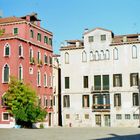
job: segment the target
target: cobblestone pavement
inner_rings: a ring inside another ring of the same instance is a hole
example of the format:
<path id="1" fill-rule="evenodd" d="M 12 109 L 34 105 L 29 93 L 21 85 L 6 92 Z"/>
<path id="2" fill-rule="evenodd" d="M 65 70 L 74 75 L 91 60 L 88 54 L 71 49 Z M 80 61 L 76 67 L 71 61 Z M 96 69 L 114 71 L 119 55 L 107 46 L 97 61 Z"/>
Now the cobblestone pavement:
<path id="1" fill-rule="evenodd" d="M 116 140 L 140 140 L 140 128 L 49 128 L 45 129 L 0 129 L 0 140 L 102 140 L 106 139 Z"/>

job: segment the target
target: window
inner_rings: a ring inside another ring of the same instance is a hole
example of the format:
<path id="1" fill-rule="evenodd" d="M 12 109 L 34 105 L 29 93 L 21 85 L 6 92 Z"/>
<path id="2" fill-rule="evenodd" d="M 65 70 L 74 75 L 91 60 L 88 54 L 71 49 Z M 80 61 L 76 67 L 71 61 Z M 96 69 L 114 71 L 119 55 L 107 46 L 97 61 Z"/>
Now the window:
<path id="1" fill-rule="evenodd" d="M 91 61 L 94 60 L 94 55 L 92 51 L 90 51 L 90 59 Z"/>
<path id="2" fill-rule="evenodd" d="M 37 86 L 41 86 L 41 74 L 39 70 L 37 73 Z"/>
<path id="3" fill-rule="evenodd" d="M 9 44 L 6 44 L 4 48 L 4 56 L 9 56 L 10 54 L 10 48 Z"/>
<path id="4" fill-rule="evenodd" d="M 30 37 L 33 38 L 34 38 L 34 34 L 33 30 L 30 30 Z"/>
<path id="5" fill-rule="evenodd" d="M 6 99 L 4 95 L 6 94 L 3 94 L 1 98 L 1 105 L 5 107 L 6 105 L 7 107 L 6 100 Z"/>
<path id="6" fill-rule="evenodd" d="M 106 50 L 106 60 L 109 60 L 110 59 L 110 55 L 109 50 Z"/>
<path id="7" fill-rule="evenodd" d="M 49 56 L 49 62 L 51 66 L 52 64 L 52 58 L 53 57 Z"/>
<path id="8" fill-rule="evenodd" d="M 41 42 L 41 34 L 39 32 L 37 35 L 37 40 Z"/>
<path id="9" fill-rule="evenodd" d="M 47 74 L 45 72 L 44 77 L 44 87 L 47 87 Z"/>
<path id="10" fill-rule="evenodd" d="M 103 75 L 103 90 L 109 90 L 109 75 Z"/>
<path id="11" fill-rule="evenodd" d="M 20 63 L 19 70 L 19 80 L 23 80 L 23 68 L 21 64 Z"/>
<path id="12" fill-rule="evenodd" d="M 69 64 L 69 53 L 67 51 L 65 54 L 65 64 Z"/>
<path id="13" fill-rule="evenodd" d="M 34 63 L 33 60 L 34 62 L 33 55 L 33 50 L 34 49 L 30 48 L 29 53 L 30 62 L 33 63 Z"/>
<path id="14" fill-rule="evenodd" d="M 18 33 L 18 28 L 14 28 L 14 35 L 17 35 Z"/>
<path id="15" fill-rule="evenodd" d="M 2 120 L 4 121 L 8 121 L 9 119 L 9 113 L 5 112 L 3 113 L 2 114 Z"/>
<path id="16" fill-rule="evenodd" d="M 47 64 L 48 64 L 48 58 L 46 54 L 44 56 L 44 63 Z"/>
<path id="17" fill-rule="evenodd" d="M 94 90 L 101 90 L 101 76 L 99 75 L 95 75 L 94 78 Z"/>
<path id="18" fill-rule="evenodd" d="M 85 114 L 85 119 L 89 119 L 89 114 Z"/>
<path id="19" fill-rule="evenodd" d="M 130 86 L 138 86 L 139 84 L 139 74 L 137 73 L 131 73 L 130 76 Z"/>
<path id="20" fill-rule="evenodd" d="M 69 89 L 70 87 L 70 81 L 69 83 L 70 78 L 69 77 L 65 77 L 65 89 Z"/>
<path id="21" fill-rule="evenodd" d="M 19 56 L 22 57 L 23 57 L 23 48 L 21 44 L 19 47 Z"/>
<path id="22" fill-rule="evenodd" d="M 48 44 L 48 37 L 46 36 L 44 36 L 44 43 Z"/>
<path id="23" fill-rule="evenodd" d="M 53 46 L 52 45 L 52 38 L 49 38 L 49 45 Z"/>
<path id="24" fill-rule="evenodd" d="M 126 119 L 130 120 L 130 114 L 125 114 L 125 119 Z"/>
<path id="25" fill-rule="evenodd" d="M 95 60 L 99 60 L 99 55 L 98 51 L 95 51 Z"/>
<path id="26" fill-rule="evenodd" d="M 38 51 L 37 56 L 37 61 L 39 65 L 41 61 L 41 55 L 40 51 Z"/>
<path id="27" fill-rule="evenodd" d="M 70 96 L 68 95 L 64 95 L 63 98 L 63 107 L 70 107 Z"/>
<path id="28" fill-rule="evenodd" d="M 51 87 L 52 87 L 52 76 L 51 75 L 47 78 L 49 78 L 48 81 L 48 86 Z"/>
<path id="29" fill-rule="evenodd" d="M 118 60 L 118 49 L 116 48 L 114 48 L 113 53 L 114 60 Z"/>
<path id="30" fill-rule="evenodd" d="M 140 115 L 138 114 L 133 114 L 133 119 L 139 119 Z"/>
<path id="31" fill-rule="evenodd" d="M 44 94 L 44 107 L 47 107 L 48 105 L 48 100 L 46 96 Z"/>
<path id="32" fill-rule="evenodd" d="M 84 88 L 88 88 L 88 76 L 83 76 L 83 86 Z"/>
<path id="33" fill-rule="evenodd" d="M 122 74 L 113 74 L 113 86 L 116 87 L 122 87 Z"/>
<path id="34" fill-rule="evenodd" d="M 137 58 L 137 48 L 134 44 L 132 47 L 132 58 L 135 59 Z"/>
<path id="35" fill-rule="evenodd" d="M 83 51 L 82 54 L 82 62 L 86 62 L 87 60 L 87 55 L 85 51 Z"/>
<path id="36" fill-rule="evenodd" d="M 66 114 L 66 119 L 70 119 L 70 114 Z"/>
<path id="37" fill-rule="evenodd" d="M 101 60 L 104 60 L 105 59 L 104 55 L 104 51 L 102 50 L 101 49 L 100 56 Z"/>
<path id="38" fill-rule="evenodd" d="M 3 68 L 3 81 L 4 83 L 8 83 L 9 81 L 9 66 L 6 64 Z"/>
<path id="39" fill-rule="evenodd" d="M 89 36 L 88 39 L 89 42 L 94 42 L 94 36 Z"/>
<path id="40" fill-rule="evenodd" d="M 133 106 L 139 106 L 139 94 L 137 93 L 133 93 L 132 97 L 133 96 L 132 98 L 133 100 Z"/>
<path id="41" fill-rule="evenodd" d="M 116 114 L 116 118 L 117 120 L 121 120 L 122 119 L 122 115 L 120 114 Z"/>
<path id="42" fill-rule="evenodd" d="M 50 99 L 50 107 L 54 106 L 53 105 L 53 101 L 54 100 Z"/>
<path id="43" fill-rule="evenodd" d="M 82 106 L 85 107 L 89 107 L 89 95 L 83 95 L 82 98 Z"/>
<path id="44" fill-rule="evenodd" d="M 117 106 L 121 106 L 121 94 L 114 94 L 114 106 L 116 107 Z"/>
<path id="45" fill-rule="evenodd" d="M 101 35 L 101 41 L 105 41 L 106 39 L 106 35 Z"/>

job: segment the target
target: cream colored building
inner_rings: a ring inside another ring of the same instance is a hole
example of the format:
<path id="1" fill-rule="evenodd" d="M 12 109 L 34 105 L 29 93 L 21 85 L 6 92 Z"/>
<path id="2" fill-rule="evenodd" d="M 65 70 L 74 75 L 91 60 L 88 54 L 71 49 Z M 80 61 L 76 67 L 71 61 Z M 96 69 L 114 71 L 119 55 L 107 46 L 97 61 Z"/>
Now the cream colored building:
<path id="1" fill-rule="evenodd" d="M 140 70 L 140 34 L 118 35 L 114 35 L 112 31 L 100 28 L 95 28 L 94 30 L 86 31 L 83 35 L 83 40 L 68 40 L 65 45 L 61 47 L 61 84 L 62 89 L 61 93 L 62 99 L 62 116 L 63 126 L 76 127 L 82 127 L 109 126 L 116 127 L 114 126 L 122 127 L 129 126 L 134 127 L 138 127 L 139 123 L 139 96 L 139 90 L 138 90 Z"/>

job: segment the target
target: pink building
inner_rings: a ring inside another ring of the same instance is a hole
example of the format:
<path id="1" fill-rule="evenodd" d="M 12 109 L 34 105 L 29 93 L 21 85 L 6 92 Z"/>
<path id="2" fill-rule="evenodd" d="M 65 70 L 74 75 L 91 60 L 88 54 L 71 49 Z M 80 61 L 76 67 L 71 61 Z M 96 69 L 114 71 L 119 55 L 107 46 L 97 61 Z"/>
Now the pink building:
<path id="1" fill-rule="evenodd" d="M 8 87 L 9 76 L 15 76 L 19 79 L 25 81 L 23 82 L 28 83 L 36 90 L 42 107 L 46 108 L 46 111 L 48 111 L 48 114 L 46 118 L 45 126 L 53 126 L 53 110 L 52 106 L 53 102 L 52 81 L 52 55 L 53 51 L 52 46 L 52 32 L 42 28 L 40 25 L 40 21 L 37 17 L 37 14 L 33 13 L 33 14 L 18 18 L 19 17 L 14 17 L 0 18 L 0 100 L 0 127 L 13 127 L 14 123 L 14 119 L 10 116 L 6 110 L 6 107 L 3 100 L 3 96 Z"/>

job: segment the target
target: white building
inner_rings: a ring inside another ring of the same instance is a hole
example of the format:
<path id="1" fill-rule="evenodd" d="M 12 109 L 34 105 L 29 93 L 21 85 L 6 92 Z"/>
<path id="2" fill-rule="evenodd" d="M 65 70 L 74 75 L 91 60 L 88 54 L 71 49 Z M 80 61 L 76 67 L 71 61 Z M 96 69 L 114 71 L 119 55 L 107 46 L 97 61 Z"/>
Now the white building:
<path id="1" fill-rule="evenodd" d="M 117 36 L 112 33 L 112 31 L 100 28 L 96 28 L 96 29 L 84 32 L 84 40 L 68 40 L 66 46 L 61 47 L 61 63 L 62 103 L 62 118 L 63 126 L 68 126 L 77 127 L 82 126 L 86 127 L 103 126 L 113 126 L 111 127 L 120 126 L 129 126 L 138 127 L 139 123 L 139 101 L 138 99 L 139 95 L 138 84 L 139 86 L 140 64 L 140 35 L 138 34 L 123 35 Z"/>

